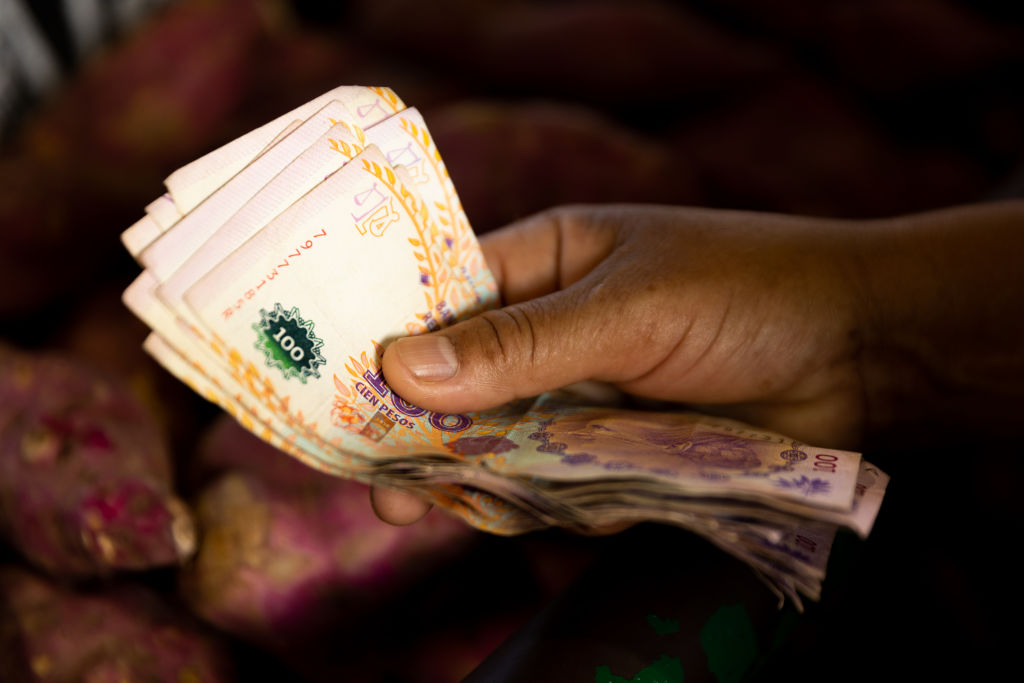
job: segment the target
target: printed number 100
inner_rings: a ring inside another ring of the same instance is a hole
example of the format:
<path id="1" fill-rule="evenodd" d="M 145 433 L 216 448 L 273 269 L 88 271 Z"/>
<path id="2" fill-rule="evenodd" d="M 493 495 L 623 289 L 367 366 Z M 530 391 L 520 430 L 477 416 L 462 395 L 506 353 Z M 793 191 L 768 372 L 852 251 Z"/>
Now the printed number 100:
<path id="1" fill-rule="evenodd" d="M 286 331 L 284 327 L 279 327 L 279 330 L 273 338 L 280 346 L 293 360 L 297 362 L 302 360 L 304 356 L 304 349 L 296 345 L 295 340 L 289 335 L 284 334 Z"/>
<path id="2" fill-rule="evenodd" d="M 840 459 L 835 455 L 819 453 L 815 456 L 814 469 L 816 470 L 835 473 L 837 469 L 837 461 Z"/>

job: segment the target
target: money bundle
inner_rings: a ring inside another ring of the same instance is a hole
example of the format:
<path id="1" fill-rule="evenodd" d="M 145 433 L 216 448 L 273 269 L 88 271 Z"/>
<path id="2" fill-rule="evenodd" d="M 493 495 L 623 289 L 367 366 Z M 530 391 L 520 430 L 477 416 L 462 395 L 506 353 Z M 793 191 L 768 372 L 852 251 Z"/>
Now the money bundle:
<path id="1" fill-rule="evenodd" d="M 653 412 L 589 404 L 561 391 L 477 413 L 442 414 L 415 407 L 390 390 L 379 369 L 383 350 L 393 338 L 431 331 L 498 305 L 497 289 L 440 155 L 421 115 L 386 87 L 343 86 L 333 90 L 175 171 L 166 181 L 166 191 L 121 238 L 144 270 L 124 293 L 124 303 L 152 329 L 144 347 L 165 368 L 266 441 L 317 469 L 368 483 L 405 488 L 489 533 L 518 534 L 554 525 L 579 530 L 650 520 L 684 526 L 751 565 L 780 597 L 818 599 L 834 534 L 841 526 L 867 537 L 881 503 L 888 477 L 853 453 L 814 447 L 732 421 L 684 412 Z"/>

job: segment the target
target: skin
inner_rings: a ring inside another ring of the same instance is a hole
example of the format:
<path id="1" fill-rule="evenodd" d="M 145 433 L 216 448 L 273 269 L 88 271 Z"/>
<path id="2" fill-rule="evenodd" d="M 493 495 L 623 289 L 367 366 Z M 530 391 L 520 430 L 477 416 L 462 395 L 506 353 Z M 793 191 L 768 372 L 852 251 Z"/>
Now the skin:
<path id="1" fill-rule="evenodd" d="M 929 424 L 947 421 L 969 431 L 976 424 L 992 430 L 1024 409 L 1024 267 L 1024 202 L 1000 202 L 872 221 L 849 221 L 679 207 L 615 205 L 561 207 L 526 219 L 481 239 L 481 246 L 499 284 L 503 307 L 423 337 L 396 340 L 385 352 L 382 371 L 391 387 L 408 402 L 441 413 L 479 410 L 584 380 L 598 380 L 641 398 L 678 403 L 742 420 L 821 446 L 855 449 L 877 439 L 926 438 Z M 385 521 L 410 523 L 426 512 L 424 504 L 408 495 L 377 488 L 372 495 L 374 508 Z"/>

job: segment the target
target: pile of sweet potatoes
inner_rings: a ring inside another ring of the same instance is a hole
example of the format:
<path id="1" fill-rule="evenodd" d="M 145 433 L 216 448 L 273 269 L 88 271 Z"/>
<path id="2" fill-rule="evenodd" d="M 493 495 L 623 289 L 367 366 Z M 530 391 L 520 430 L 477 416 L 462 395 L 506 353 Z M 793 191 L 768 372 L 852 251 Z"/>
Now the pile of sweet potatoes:
<path id="1" fill-rule="evenodd" d="M 367 486 L 317 472 L 258 439 L 225 415 L 210 421 L 189 457 L 171 459 L 168 436 L 137 396 L 117 377 L 76 356 L 2 348 L 0 356 L 0 527 L 8 561 L 0 561 L 1 679 L 52 681 L 165 680 L 234 681 L 236 642 L 258 650 L 295 675 L 317 682 L 359 672 L 359 681 L 389 675 L 412 681 L 458 680 L 529 615 L 529 606 L 566 583 L 549 564 L 532 559 L 525 546 L 487 539 L 457 519 L 435 510 L 415 526 L 397 527 L 380 522 L 371 511 Z M 478 596 L 499 586 L 486 611 L 475 607 Z M 388 654 L 399 645 L 408 655 L 394 660 Z"/>
<path id="2" fill-rule="evenodd" d="M 272 675 L 282 680 L 456 682 L 591 561 L 595 545 L 555 534 L 509 540 L 483 536 L 434 510 L 421 525 L 386 527 L 371 514 L 366 487 L 316 473 L 259 441 L 179 384 L 140 351 L 146 330 L 117 301 L 136 270 L 117 237 L 161 191 L 166 174 L 248 129 L 339 84 L 388 85 L 424 113 L 474 227 L 481 233 L 541 209 L 569 202 L 664 202 L 852 217 L 893 214 L 986 198 L 1024 159 L 1024 92 L 1006 77 L 1024 66 L 1021 24 L 998 4 L 942 0 L 795 3 L 535 0 L 359 0 L 347 3 L 288 3 L 281 0 L 175 0 L 70 72 L 64 86 L 27 113 L 20 131 L 0 145 L 0 681 L 235 681 Z"/>

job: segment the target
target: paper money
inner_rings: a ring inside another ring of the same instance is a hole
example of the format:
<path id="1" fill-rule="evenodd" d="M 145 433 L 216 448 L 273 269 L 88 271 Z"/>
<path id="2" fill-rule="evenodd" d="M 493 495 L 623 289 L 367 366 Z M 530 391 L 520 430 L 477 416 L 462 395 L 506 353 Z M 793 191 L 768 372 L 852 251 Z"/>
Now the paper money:
<path id="1" fill-rule="evenodd" d="M 397 337 L 434 330 L 498 305 L 495 284 L 425 120 L 387 88 L 351 87 L 336 88 L 174 173 L 167 179 L 167 193 L 146 207 L 146 215 L 122 234 L 122 241 L 145 269 L 124 293 L 125 303 L 154 330 L 144 348 L 173 374 L 279 449 L 331 474 L 409 490 L 479 528 L 499 534 L 518 534 L 554 525 L 583 530 L 625 522 L 653 521 L 684 526 L 750 565 L 782 599 L 818 598 L 834 533 L 842 527 L 867 537 L 881 504 L 888 477 L 854 453 L 814 447 L 733 421 L 684 412 L 650 412 L 597 405 L 562 391 L 476 413 L 441 414 L 409 404 L 389 389 L 379 366 L 384 348 Z"/>
<path id="2" fill-rule="evenodd" d="M 293 121 L 305 121 L 330 102 L 338 101 L 351 111 L 350 123 L 363 128 L 367 128 L 402 109 L 404 105 L 394 92 L 386 88 L 355 86 L 341 86 L 285 114 L 172 173 L 165 181 L 168 191 L 182 214 L 191 211 L 213 191 L 241 170 L 266 148 L 272 148 L 274 142 Z"/>

